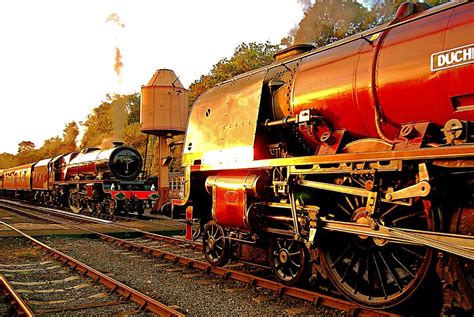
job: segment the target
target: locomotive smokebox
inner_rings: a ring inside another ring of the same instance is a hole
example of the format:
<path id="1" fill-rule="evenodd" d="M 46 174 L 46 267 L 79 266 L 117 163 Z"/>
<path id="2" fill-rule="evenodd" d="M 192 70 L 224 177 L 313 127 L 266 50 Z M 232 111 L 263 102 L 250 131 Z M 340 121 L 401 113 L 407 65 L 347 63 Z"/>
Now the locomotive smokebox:
<path id="1" fill-rule="evenodd" d="M 142 86 L 141 92 L 141 131 L 145 133 L 162 136 L 171 134 L 173 135 L 185 133 L 189 108 L 188 107 L 188 90 L 184 88 L 179 79 L 172 70 L 164 69 L 158 69 L 155 73 L 146 86 Z"/>

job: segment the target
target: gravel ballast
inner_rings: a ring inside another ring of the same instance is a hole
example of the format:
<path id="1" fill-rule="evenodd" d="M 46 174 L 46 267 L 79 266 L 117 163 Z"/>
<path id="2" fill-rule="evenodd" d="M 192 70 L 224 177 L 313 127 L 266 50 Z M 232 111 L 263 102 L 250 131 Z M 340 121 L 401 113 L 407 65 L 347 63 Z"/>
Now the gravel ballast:
<path id="1" fill-rule="evenodd" d="M 343 312 L 324 307 L 314 307 L 303 301 L 287 297 L 276 297 L 273 292 L 257 287 L 250 288 L 244 284 L 233 281 L 223 281 L 217 277 L 204 276 L 201 271 L 189 270 L 168 262 L 130 251 L 100 240 L 91 239 L 47 238 L 44 242 L 72 256 L 97 269 L 169 306 L 175 305 L 184 313 L 195 316 L 222 316 L 289 315 L 300 314 L 318 316 L 341 316 Z"/>

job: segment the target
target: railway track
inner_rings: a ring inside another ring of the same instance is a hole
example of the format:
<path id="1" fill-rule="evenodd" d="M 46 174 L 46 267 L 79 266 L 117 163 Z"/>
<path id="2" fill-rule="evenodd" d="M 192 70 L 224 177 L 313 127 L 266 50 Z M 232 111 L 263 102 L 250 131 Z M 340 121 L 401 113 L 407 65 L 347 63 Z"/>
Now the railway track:
<path id="1" fill-rule="evenodd" d="M 0 293 L 3 300 L 1 301 L 5 303 L 4 307 L 0 307 L 0 315 L 13 315 L 26 316 L 30 317 L 35 315 L 28 305 L 25 302 L 18 293 L 8 281 L 4 275 L 0 273 Z"/>
<path id="2" fill-rule="evenodd" d="M 58 210 L 31 205 L 26 203 L 12 202 L 6 200 L 0 199 L 0 208 L 26 217 L 45 222 L 52 222 L 64 225 L 91 224 L 103 224 L 108 226 L 135 232 L 142 235 L 145 238 L 156 241 L 165 242 L 174 245 L 186 245 L 198 250 L 202 250 L 202 244 L 198 242 L 194 242 L 178 238 L 158 234 L 132 227 L 119 224 L 111 221 L 84 216 Z M 65 219 L 68 222 L 64 222 Z M 85 228 L 79 227 L 77 227 L 83 229 Z"/>
<path id="3" fill-rule="evenodd" d="M 72 310 L 87 309 L 87 313 L 93 313 L 91 309 L 96 308 L 127 305 L 131 302 L 135 304 L 133 309 L 128 309 L 129 313 L 138 314 L 144 311 L 163 316 L 183 316 L 183 314 L 124 284 L 68 255 L 53 248 L 28 235 L 11 225 L 0 221 L 0 225 L 5 226 L 19 234 L 47 255 L 61 265 L 46 265 L 52 263 L 47 261 L 29 261 L 25 263 L 2 264 L 1 271 L 10 275 L 16 281 L 5 285 L 14 283 L 23 287 L 34 286 L 34 290 L 26 288 L 16 292 L 12 297 L 19 299 L 18 294 L 34 294 L 33 300 L 26 301 L 26 304 L 32 304 L 36 306 L 48 305 L 48 309 L 32 309 L 35 314 L 46 314 Z M 70 291 L 78 290 L 91 284 L 100 284 L 109 292 L 104 295 L 96 296 L 92 295 L 85 298 L 88 302 L 84 304 L 78 304 L 71 301 Z M 76 277 L 72 276 L 58 280 L 50 280 L 46 283 L 43 279 L 35 280 L 34 275 L 40 273 L 44 279 L 45 271 L 48 276 L 60 276 L 64 271 L 64 265 L 77 272 Z M 78 279 L 84 279 L 85 276 L 90 277 L 89 282 L 80 283 L 70 287 L 47 289 L 42 289 L 43 285 L 48 287 L 54 284 L 66 283 Z M 50 293 L 62 293 L 66 295 L 65 299 L 57 299 L 47 302 L 39 300 L 37 296 Z M 21 313 L 26 305 L 15 299 L 16 305 Z M 14 294 L 12 286 L 2 288 L 8 288 L 11 294 Z M 106 301 L 102 300 L 96 301 L 96 299 L 102 299 L 103 296 L 108 297 Z M 36 260 L 43 259 L 39 255 Z M 22 276 L 24 272 L 30 273 Z M 120 311 L 125 310 L 121 306 Z M 29 280 L 33 276 L 33 281 Z"/>
<path id="4" fill-rule="evenodd" d="M 216 276 L 222 281 L 236 281 L 247 285 L 251 287 L 263 288 L 272 292 L 274 296 L 279 297 L 285 296 L 302 300 L 307 302 L 314 306 L 321 306 L 328 307 L 342 311 L 353 316 L 397 316 L 388 312 L 368 310 L 348 301 L 326 294 L 295 287 L 289 287 L 268 279 L 248 273 L 243 270 L 233 269 L 234 265 L 230 265 L 226 267 L 214 267 L 207 263 L 201 260 L 203 256 L 196 256 L 197 253 L 201 254 L 202 244 L 194 243 L 180 239 L 169 237 L 147 232 L 137 229 L 136 231 L 142 233 L 142 237 L 133 239 L 122 239 L 108 235 L 82 227 L 81 224 L 67 223 L 52 219 L 48 217 L 35 214 L 35 217 L 40 218 L 46 221 L 58 221 L 64 225 L 68 225 L 98 236 L 102 240 L 133 252 L 156 258 L 162 261 L 167 261 L 171 264 L 183 268 L 183 272 L 195 271 L 199 271 L 206 276 Z M 10 206 L 12 211 L 18 209 L 18 206 Z M 32 210 L 36 208 L 29 206 L 21 206 Z M 120 226 L 112 222 L 111 226 Z M 23 210 L 22 212 L 27 215 L 28 211 Z"/>

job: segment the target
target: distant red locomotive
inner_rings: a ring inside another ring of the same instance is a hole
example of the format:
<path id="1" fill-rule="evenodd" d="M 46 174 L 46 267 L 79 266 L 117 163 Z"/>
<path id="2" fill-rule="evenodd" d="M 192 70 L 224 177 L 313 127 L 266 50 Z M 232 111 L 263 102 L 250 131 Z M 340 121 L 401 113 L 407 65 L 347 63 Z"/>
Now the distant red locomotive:
<path id="1" fill-rule="evenodd" d="M 361 305 L 376 308 L 394 307 L 414 297 L 432 274 L 434 265 L 443 284 L 445 308 L 472 311 L 474 304 L 473 282 L 474 236 L 473 181 L 474 161 L 474 2 L 459 1 L 432 8 L 424 4 L 406 3 L 400 7 L 393 22 L 317 49 L 304 45 L 292 47 L 277 54 L 274 64 L 238 76 L 207 91 L 196 100 L 191 111 L 184 142 L 183 161 L 185 180 L 181 192 L 171 200 L 175 209 L 186 209 L 187 219 L 200 218 L 205 258 L 213 265 L 223 265 L 231 257 L 271 266 L 276 280 L 291 285 L 310 279 L 319 283 L 328 278 L 342 294 Z"/>
<path id="2" fill-rule="evenodd" d="M 40 202 L 68 206 L 75 212 L 94 215 L 105 215 L 109 216 L 121 213 L 135 212 L 142 214 L 146 205 L 150 206 L 159 198 L 156 189 L 157 183 L 138 179 L 142 166 L 142 156 L 134 149 L 117 142 L 113 148 L 103 150 L 96 148 L 88 148 L 81 151 L 42 160 L 38 162 L 10 168 L 0 171 L 1 187 L 4 194 L 29 198 Z"/>

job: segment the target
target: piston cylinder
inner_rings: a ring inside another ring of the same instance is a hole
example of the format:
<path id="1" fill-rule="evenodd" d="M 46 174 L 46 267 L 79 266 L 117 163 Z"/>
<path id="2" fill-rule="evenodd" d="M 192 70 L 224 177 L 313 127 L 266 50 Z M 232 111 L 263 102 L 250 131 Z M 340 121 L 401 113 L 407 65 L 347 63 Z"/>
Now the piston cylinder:
<path id="1" fill-rule="evenodd" d="M 230 175 L 220 174 L 208 177 L 205 184 L 208 192 L 212 194 L 212 215 L 213 219 L 223 226 L 240 229 L 246 231 L 251 231 L 248 214 L 249 210 L 248 206 L 250 205 L 249 200 L 262 196 L 264 191 L 265 177 L 262 175 L 248 173 L 244 175 Z"/>

